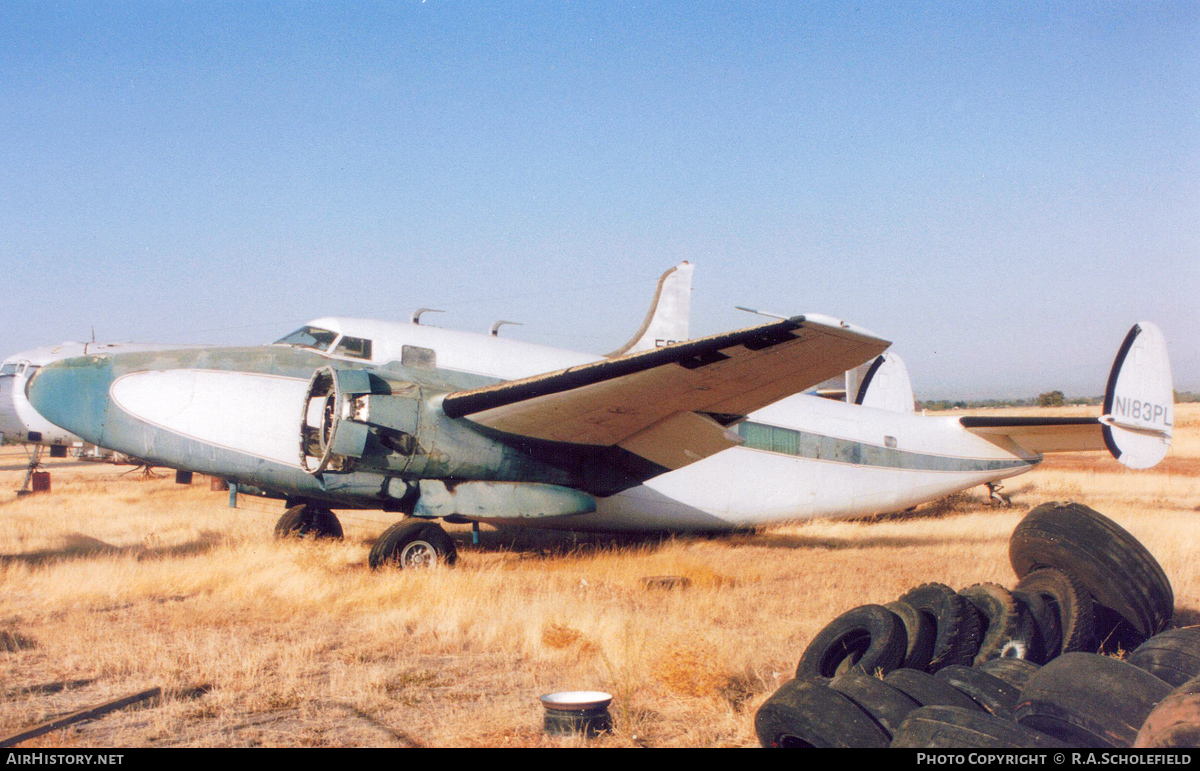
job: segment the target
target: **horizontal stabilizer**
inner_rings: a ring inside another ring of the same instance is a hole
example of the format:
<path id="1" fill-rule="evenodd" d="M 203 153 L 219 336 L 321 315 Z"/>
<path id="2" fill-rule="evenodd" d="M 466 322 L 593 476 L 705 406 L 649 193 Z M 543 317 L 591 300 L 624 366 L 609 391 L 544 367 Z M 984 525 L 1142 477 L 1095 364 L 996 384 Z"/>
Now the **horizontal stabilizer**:
<path id="1" fill-rule="evenodd" d="M 1173 386 L 1164 338 L 1156 326 L 1143 321 L 1131 329 L 1120 348 L 1109 377 L 1102 415 L 1098 417 L 964 417 L 958 419 L 961 425 L 973 433 L 999 439 L 1008 439 L 1032 453 L 1109 450 L 1116 459 L 1129 468 L 1144 469 L 1155 465 L 1165 457 L 1171 443 L 1173 416 Z"/>
<path id="2" fill-rule="evenodd" d="M 825 317 L 799 316 L 738 331 L 710 336 L 537 376 L 448 395 L 441 406 L 448 417 L 464 417 L 498 431 L 545 440 L 604 446 L 619 445 L 668 467 L 698 459 L 737 443 L 722 428 L 758 409 L 817 384 L 831 376 L 871 359 L 891 344 L 862 329 Z"/>
<path id="3" fill-rule="evenodd" d="M 961 417 L 958 422 L 973 433 L 986 436 L 1007 437 L 1029 452 L 1039 454 L 1058 452 L 1092 451 L 1106 449 L 1102 433 L 1103 424 L 1096 417 L 1060 418 L 1021 417 Z"/>

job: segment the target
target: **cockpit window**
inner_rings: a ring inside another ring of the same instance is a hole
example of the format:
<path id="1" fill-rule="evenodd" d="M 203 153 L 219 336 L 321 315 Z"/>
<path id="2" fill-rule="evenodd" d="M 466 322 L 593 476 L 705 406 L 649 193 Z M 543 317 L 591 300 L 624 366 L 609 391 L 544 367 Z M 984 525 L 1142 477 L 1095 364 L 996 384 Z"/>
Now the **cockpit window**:
<path id="1" fill-rule="evenodd" d="M 336 332 L 307 325 L 282 338 L 274 343 L 315 349 L 323 352 L 328 350 L 338 336 Z"/>
<path id="2" fill-rule="evenodd" d="M 335 354 L 342 355 L 349 357 L 370 360 L 372 353 L 372 341 L 367 339 L 358 338 L 349 336 L 343 336 L 335 349 Z"/>
<path id="3" fill-rule="evenodd" d="M 0 366 L 0 376 L 9 375 L 14 375 L 17 373 L 18 365 L 17 363 L 7 363 Z"/>

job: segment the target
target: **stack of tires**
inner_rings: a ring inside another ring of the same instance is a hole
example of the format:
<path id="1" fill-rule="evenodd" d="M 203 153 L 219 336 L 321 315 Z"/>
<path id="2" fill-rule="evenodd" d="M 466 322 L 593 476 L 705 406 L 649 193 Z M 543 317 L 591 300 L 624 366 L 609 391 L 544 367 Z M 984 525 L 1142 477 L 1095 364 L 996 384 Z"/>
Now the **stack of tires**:
<path id="1" fill-rule="evenodd" d="M 1171 621 L 1174 601 L 1170 584 L 1158 563 L 1133 536 L 1099 513 L 1078 504 L 1049 503 L 1035 509 L 1017 526 L 1010 540 L 1010 558 L 1018 580 L 1011 590 L 995 584 L 979 584 L 957 591 L 937 582 L 917 586 L 890 604 L 859 606 L 838 617 L 813 638 L 797 666 L 796 677 L 770 697 L 756 713 L 756 730 L 763 747 L 947 747 L 1006 748 L 1195 746 L 1200 728 L 1200 627 L 1159 632 Z M 1132 649 L 1128 662 L 1104 653 L 1121 655 Z"/>

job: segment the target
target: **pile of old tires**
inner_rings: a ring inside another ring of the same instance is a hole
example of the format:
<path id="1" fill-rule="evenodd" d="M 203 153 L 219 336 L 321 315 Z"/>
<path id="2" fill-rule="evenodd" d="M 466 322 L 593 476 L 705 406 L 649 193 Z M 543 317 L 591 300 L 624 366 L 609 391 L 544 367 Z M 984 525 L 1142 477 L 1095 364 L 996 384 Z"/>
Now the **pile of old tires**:
<path id="1" fill-rule="evenodd" d="M 1200 627 L 1164 630 L 1172 619 L 1174 599 L 1170 583 L 1156 560 L 1132 535 L 1098 512 L 1076 503 L 1048 503 L 1033 510 L 1017 525 L 1010 540 L 1010 559 L 1018 581 L 1011 589 L 987 582 L 956 591 L 941 583 L 923 583 L 889 604 L 859 606 L 839 616 L 814 637 L 797 665 L 796 677 L 777 690 L 756 712 L 755 727 L 763 747 L 884 747 L 939 748 L 1170 747 L 1195 746 L 1200 738 Z"/>

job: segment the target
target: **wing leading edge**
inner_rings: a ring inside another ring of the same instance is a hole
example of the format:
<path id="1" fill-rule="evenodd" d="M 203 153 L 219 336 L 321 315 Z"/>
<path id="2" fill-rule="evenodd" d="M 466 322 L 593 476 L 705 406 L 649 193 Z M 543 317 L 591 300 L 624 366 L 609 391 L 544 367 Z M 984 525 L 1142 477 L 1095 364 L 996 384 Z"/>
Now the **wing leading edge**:
<path id="1" fill-rule="evenodd" d="M 749 413 L 808 388 L 875 357 L 891 344 L 866 331 L 827 317 L 801 316 L 573 367 L 564 370 L 445 396 L 442 408 L 449 417 L 461 417 L 502 432 L 551 441 L 604 446 L 618 445 L 668 468 L 676 468 L 741 442 L 740 437 L 725 428 Z"/>

